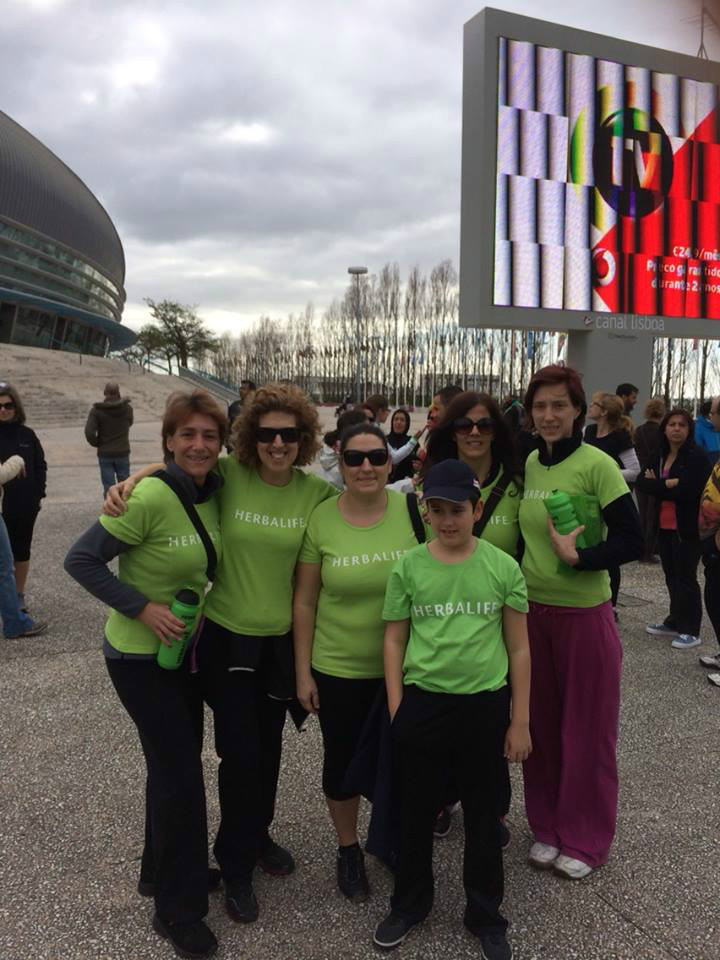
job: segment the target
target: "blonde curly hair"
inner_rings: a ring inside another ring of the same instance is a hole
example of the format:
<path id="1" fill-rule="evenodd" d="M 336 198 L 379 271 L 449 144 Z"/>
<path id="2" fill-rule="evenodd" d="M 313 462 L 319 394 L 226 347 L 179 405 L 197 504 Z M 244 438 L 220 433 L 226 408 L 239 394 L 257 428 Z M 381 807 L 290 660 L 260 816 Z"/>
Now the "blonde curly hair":
<path id="1" fill-rule="evenodd" d="M 318 413 L 308 395 L 295 385 L 275 383 L 263 386 L 256 391 L 251 400 L 244 405 L 240 414 L 233 424 L 231 434 L 232 454 L 244 465 L 256 468 L 260 463 L 257 448 L 256 432 L 261 415 L 271 412 L 280 411 L 293 415 L 301 435 L 295 466 L 305 466 L 312 463 L 320 448 L 319 432 L 320 428 Z"/>

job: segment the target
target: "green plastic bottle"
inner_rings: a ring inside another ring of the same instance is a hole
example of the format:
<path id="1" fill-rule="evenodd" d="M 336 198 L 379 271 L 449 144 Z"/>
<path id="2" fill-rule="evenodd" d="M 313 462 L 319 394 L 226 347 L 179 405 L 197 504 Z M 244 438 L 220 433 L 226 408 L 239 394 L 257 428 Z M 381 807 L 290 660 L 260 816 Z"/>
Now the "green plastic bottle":
<path id="1" fill-rule="evenodd" d="M 560 491 L 553 491 L 552 495 L 544 500 L 545 506 L 558 533 L 566 535 L 576 529 L 580 524 L 571 499 L 567 493 Z M 586 546 L 582 532 L 576 539 L 576 547 L 581 548 Z"/>
<path id="2" fill-rule="evenodd" d="M 160 667 L 170 670 L 175 670 L 179 668 L 183 661 L 189 641 L 193 633 L 199 609 L 200 599 L 197 593 L 190 589 L 182 589 L 177 594 L 170 606 L 170 612 L 185 623 L 185 629 L 181 637 L 173 640 L 171 645 L 161 644 L 157 654 L 157 662 Z"/>

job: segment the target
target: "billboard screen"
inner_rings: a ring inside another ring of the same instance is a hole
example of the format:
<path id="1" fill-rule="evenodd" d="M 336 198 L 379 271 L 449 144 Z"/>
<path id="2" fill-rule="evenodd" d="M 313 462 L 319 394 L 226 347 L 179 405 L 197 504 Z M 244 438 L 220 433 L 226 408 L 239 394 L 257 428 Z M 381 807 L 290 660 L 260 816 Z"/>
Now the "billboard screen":
<path id="1" fill-rule="evenodd" d="M 495 305 L 720 319 L 720 126 L 718 122 L 718 85 L 672 74 L 503 37 L 498 39 L 498 89 L 494 301 Z"/>
<path id="2" fill-rule="evenodd" d="M 608 315 L 637 317 L 637 327 L 674 336 L 720 336 L 720 191 L 720 69 L 719 64 L 487 8 L 465 26 L 460 300 L 461 324 L 574 330 L 604 324 Z"/>

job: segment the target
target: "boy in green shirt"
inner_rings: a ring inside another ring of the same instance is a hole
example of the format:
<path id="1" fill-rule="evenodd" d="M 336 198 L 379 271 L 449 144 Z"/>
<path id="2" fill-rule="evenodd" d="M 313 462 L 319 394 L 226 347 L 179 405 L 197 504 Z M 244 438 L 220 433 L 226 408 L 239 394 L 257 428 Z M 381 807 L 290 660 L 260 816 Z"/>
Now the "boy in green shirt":
<path id="1" fill-rule="evenodd" d="M 465 824 L 464 880 L 467 902 L 463 923 L 480 941 L 481 955 L 488 960 L 510 960 L 513 954 L 505 935 L 508 923 L 500 913 L 504 882 L 500 831 L 496 811 L 497 780 L 502 771 L 502 758 L 521 763 L 530 754 L 529 713 L 530 660 L 526 626 L 527 598 L 525 583 L 517 563 L 497 547 L 472 535 L 473 526 L 483 511 L 478 484 L 472 469 L 460 460 L 446 460 L 432 467 L 425 476 L 423 493 L 435 539 L 410 550 L 397 562 L 388 583 L 383 614 L 386 625 L 384 645 L 385 678 L 392 726 L 395 785 L 398 797 L 400 825 L 398 856 L 390 914 L 376 927 L 374 943 L 387 951 L 399 945 L 431 909 L 433 897 L 432 855 L 434 822 L 450 775 L 459 785 Z M 513 688 L 511 720 L 508 673 Z"/>

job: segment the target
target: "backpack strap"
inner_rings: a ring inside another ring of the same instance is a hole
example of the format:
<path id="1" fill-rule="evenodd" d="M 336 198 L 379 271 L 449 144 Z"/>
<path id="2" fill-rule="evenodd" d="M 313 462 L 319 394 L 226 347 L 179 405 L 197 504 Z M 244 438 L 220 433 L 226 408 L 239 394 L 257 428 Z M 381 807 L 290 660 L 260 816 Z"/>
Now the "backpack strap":
<path id="1" fill-rule="evenodd" d="M 207 563 L 206 574 L 209 582 L 213 582 L 217 566 L 217 553 L 210 537 L 194 505 L 177 479 L 164 470 L 160 470 L 151 475 L 165 483 L 176 495 L 179 499 L 203 544 L 207 555 Z"/>
<path id="2" fill-rule="evenodd" d="M 504 495 L 510 482 L 510 477 L 504 472 L 503 472 L 488 497 L 483 506 L 483 511 L 481 516 L 474 526 L 473 533 L 475 537 L 480 538 L 496 507 Z"/>
<path id="3" fill-rule="evenodd" d="M 426 542 L 426 529 L 420 513 L 417 496 L 414 492 L 406 493 L 407 506 L 410 519 L 416 539 L 421 544 Z"/>

